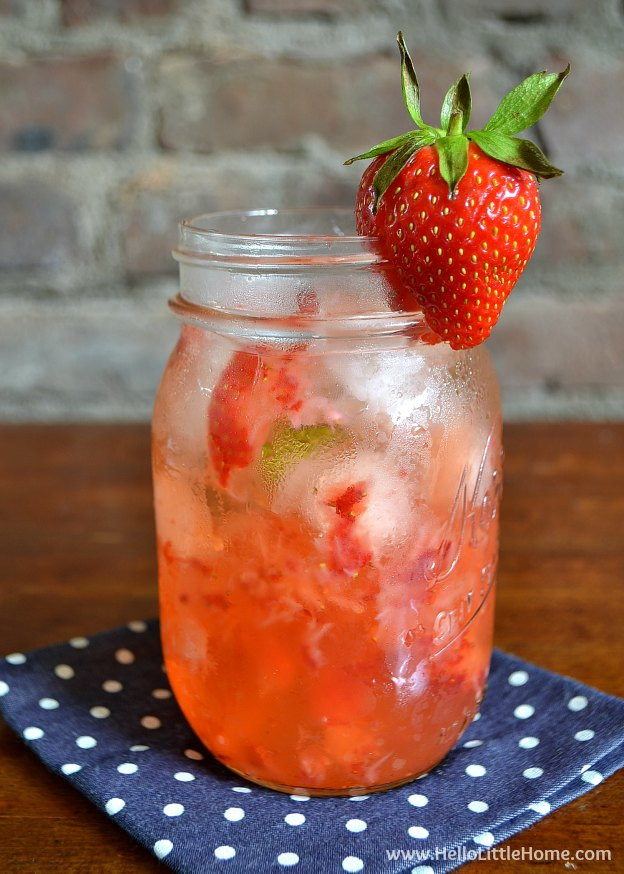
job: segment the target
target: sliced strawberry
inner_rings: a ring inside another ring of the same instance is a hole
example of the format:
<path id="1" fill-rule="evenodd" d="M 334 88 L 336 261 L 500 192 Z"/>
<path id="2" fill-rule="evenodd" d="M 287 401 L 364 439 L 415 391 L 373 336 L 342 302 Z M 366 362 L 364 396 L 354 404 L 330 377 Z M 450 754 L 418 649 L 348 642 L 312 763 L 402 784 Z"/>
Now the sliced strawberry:
<path id="1" fill-rule="evenodd" d="M 226 366 L 212 394 L 208 416 L 210 456 L 221 485 L 226 486 L 233 468 L 246 468 L 259 454 L 275 422 L 299 412 L 303 404 L 294 356 L 279 356 L 254 352 L 237 351 Z"/>
<path id="2" fill-rule="evenodd" d="M 232 467 L 246 467 L 252 459 L 252 448 L 249 438 L 248 426 L 240 414 L 240 408 L 245 406 L 262 367 L 260 359 L 253 355 L 241 352 L 237 352 L 225 369 L 212 395 L 209 412 L 209 428 L 211 457 L 222 485 L 226 485 Z"/>
<path id="3" fill-rule="evenodd" d="M 366 486 L 365 482 L 359 482 L 349 486 L 334 499 L 327 502 L 329 506 L 334 507 L 337 513 L 341 518 L 351 522 L 362 513 L 365 508 L 362 503 L 366 497 Z"/>
<path id="4" fill-rule="evenodd" d="M 327 536 L 327 541 L 330 547 L 330 569 L 351 575 L 355 575 L 372 560 L 373 554 L 369 546 L 362 540 L 360 532 L 355 531 L 354 525 L 356 518 L 366 510 L 366 485 L 363 481 L 350 485 L 334 498 L 327 501 L 327 505 L 335 509 L 337 517 Z"/>

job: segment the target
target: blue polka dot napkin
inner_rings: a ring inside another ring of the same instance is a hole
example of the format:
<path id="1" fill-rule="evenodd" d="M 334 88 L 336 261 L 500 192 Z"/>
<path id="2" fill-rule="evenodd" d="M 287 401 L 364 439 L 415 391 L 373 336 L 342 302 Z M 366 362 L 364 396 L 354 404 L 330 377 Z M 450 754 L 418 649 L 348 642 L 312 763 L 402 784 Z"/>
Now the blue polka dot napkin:
<path id="1" fill-rule="evenodd" d="M 158 622 L 131 622 L 127 627 L 25 654 L 13 653 L 0 662 L 0 707 L 6 720 L 51 770 L 68 780 L 108 816 L 174 871 L 192 874 L 217 871 L 226 874 L 291 870 L 300 874 L 363 872 L 371 874 L 436 874 L 452 870 L 587 791 L 624 765 L 624 701 L 496 651 L 482 712 L 441 765 L 414 783 L 384 793 L 352 798 L 315 798 L 282 794 L 248 784 L 216 762 L 195 737 L 175 703 L 163 672 Z"/>

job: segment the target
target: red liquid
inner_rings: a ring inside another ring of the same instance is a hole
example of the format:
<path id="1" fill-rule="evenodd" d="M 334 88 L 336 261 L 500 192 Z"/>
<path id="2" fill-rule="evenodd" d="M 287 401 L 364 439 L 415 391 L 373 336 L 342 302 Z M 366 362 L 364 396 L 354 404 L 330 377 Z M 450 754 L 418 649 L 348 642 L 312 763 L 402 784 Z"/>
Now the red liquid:
<path id="1" fill-rule="evenodd" d="M 424 772 L 441 760 L 474 716 L 485 687 L 492 645 L 500 453 L 498 424 L 492 428 L 476 459 L 457 478 L 444 462 L 444 452 L 457 452 L 448 439 L 432 437 L 431 451 L 442 469 L 428 493 L 427 506 L 410 518 L 412 527 L 394 543 L 396 524 L 382 521 L 392 511 L 404 517 L 402 500 L 414 502 L 409 469 L 387 464 L 386 454 L 364 446 L 356 428 L 349 430 L 349 455 L 339 464 L 327 448 L 329 473 L 302 474 L 315 457 L 289 460 L 278 489 L 262 472 L 268 435 L 278 413 L 292 428 L 306 426 L 306 405 L 318 412 L 318 388 L 304 388 L 297 358 L 249 354 L 238 374 L 230 371 L 224 401 L 236 395 L 239 411 L 254 413 L 247 446 L 240 433 L 235 456 L 209 450 L 215 426 L 233 428 L 229 412 L 214 408 L 219 386 L 212 392 L 204 470 L 174 466 L 165 442 L 156 439 L 154 461 L 157 503 L 162 634 L 167 672 L 178 702 L 197 735 L 221 762 L 252 780 L 284 790 L 329 793 L 368 791 L 402 783 Z M 243 386 L 240 374 L 248 370 L 261 378 Z M 297 391 L 304 399 L 295 413 L 285 405 L 297 405 Z M 347 432 L 351 423 L 346 415 L 339 425 Z"/>

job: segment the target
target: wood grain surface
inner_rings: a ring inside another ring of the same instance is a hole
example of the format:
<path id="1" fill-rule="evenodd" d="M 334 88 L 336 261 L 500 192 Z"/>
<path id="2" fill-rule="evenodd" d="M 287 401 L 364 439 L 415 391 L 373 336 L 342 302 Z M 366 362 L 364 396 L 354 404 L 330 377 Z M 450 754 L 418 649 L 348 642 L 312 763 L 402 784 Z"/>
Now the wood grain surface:
<path id="1" fill-rule="evenodd" d="M 3 559 L 0 598 L 0 652 L 23 651 L 156 614 L 156 573 L 147 427 L 139 425 L 17 425 L 0 427 L 0 551 Z M 512 424 L 505 428 L 506 454 L 496 644 L 512 653 L 616 695 L 623 695 L 624 563 L 624 424 Z M 97 874 L 162 872 L 166 870 L 64 781 L 48 772 L 4 724 L 0 722 L 0 871 L 4 874 Z M 611 862 L 474 862 L 461 869 L 467 872 L 546 872 L 578 870 L 594 874 L 624 871 L 624 780 L 621 773 L 507 842 L 510 849 L 610 849 Z"/>

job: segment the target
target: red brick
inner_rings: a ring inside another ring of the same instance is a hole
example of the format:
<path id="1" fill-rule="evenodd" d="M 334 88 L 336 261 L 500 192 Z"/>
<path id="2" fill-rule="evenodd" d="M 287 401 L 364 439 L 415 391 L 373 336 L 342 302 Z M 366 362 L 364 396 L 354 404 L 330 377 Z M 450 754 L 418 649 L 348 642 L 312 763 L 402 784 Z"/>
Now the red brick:
<path id="1" fill-rule="evenodd" d="M 398 59 L 393 54 L 371 56 L 336 64 L 317 62 L 312 63 L 252 58 L 216 63 L 204 58 L 175 55 L 164 58 L 161 69 L 162 101 L 161 142 L 167 148 L 208 152 L 226 149 L 271 148 L 282 150 L 298 149 L 308 136 L 320 137 L 347 157 L 380 141 L 408 130 L 412 125 L 402 102 Z M 443 94 L 464 68 L 479 74 L 481 87 L 480 108 L 493 110 L 497 101 L 492 98 L 486 78 L 487 61 L 455 58 L 453 63 L 438 56 L 428 56 L 421 52 L 418 61 L 426 120 L 429 116 L 436 124 Z"/>
<path id="2" fill-rule="evenodd" d="M 176 273 L 177 267 L 170 254 L 177 240 L 177 225 L 180 220 L 200 213 L 231 209 L 249 209 L 279 204 L 281 197 L 279 179 L 275 183 L 275 197 L 269 201 L 268 185 L 242 167 L 236 172 L 207 170 L 199 172 L 189 169 L 184 170 L 167 164 L 159 164 L 148 168 L 139 176 L 129 182 L 119 194 L 118 199 L 125 229 L 124 244 L 125 265 L 129 275 Z"/>
<path id="3" fill-rule="evenodd" d="M 613 60 L 605 57 L 599 67 L 591 67 L 573 55 L 562 53 L 552 59 L 549 69 L 563 69 L 568 61 L 572 64 L 572 72 L 540 123 L 548 145 L 551 159 L 565 169 L 567 164 L 578 163 L 589 163 L 595 159 L 608 162 L 611 166 L 621 165 L 624 158 L 624 115 L 621 110 L 622 102 L 622 84 L 624 80 L 624 59 Z"/>
<path id="4" fill-rule="evenodd" d="M 73 420 L 98 419 L 149 419 L 157 384 L 179 329 L 162 296 L 153 294 L 149 301 L 81 299 L 69 301 L 30 301 L 26 299 L 6 301 L 3 306 L 3 317 L 0 321 L 0 346 L 3 352 L 3 366 L 0 370 L 0 414 L 4 420 L 68 419 Z"/>
<path id="5" fill-rule="evenodd" d="M 110 56 L 97 56 L 33 59 L 0 63 L 0 93 L 4 96 L 0 105 L 0 150 L 37 151 L 48 148 L 74 150 L 117 148 L 123 147 L 129 140 L 132 116 L 126 93 L 127 89 L 122 68 L 117 60 Z"/>
<path id="6" fill-rule="evenodd" d="M 76 212 L 66 195 L 47 182 L 35 179 L 22 180 L 0 183 L 0 268 L 8 269 L 35 268 L 60 269 L 72 262 L 78 250 L 78 236 Z"/>
<path id="7" fill-rule="evenodd" d="M 295 173 L 287 182 L 285 187 L 284 204 L 302 207 L 334 207 L 354 208 L 359 177 L 358 169 L 349 174 L 351 179 L 339 178 L 323 169 L 310 168 L 308 172 L 300 174 Z"/>
<path id="8" fill-rule="evenodd" d="M 178 9 L 180 0 L 61 0 L 62 21 L 65 26 L 72 27 L 84 25 L 102 19 L 110 19 L 128 22 L 133 22 L 148 18 L 167 16 Z"/>
<path id="9" fill-rule="evenodd" d="M 117 197 L 117 207 L 122 214 L 125 231 L 124 248 L 126 272 L 132 276 L 176 273 L 177 267 L 170 254 L 177 240 L 177 224 L 180 219 L 200 213 L 223 210 L 292 207 L 337 206 L 353 207 L 357 180 L 349 180 L 301 162 L 300 166 L 283 166 L 278 162 L 268 162 L 259 167 L 252 157 L 227 167 L 206 169 L 199 171 L 166 163 L 155 165 L 127 184 Z"/>
<path id="10" fill-rule="evenodd" d="M 254 13 L 277 15 L 306 15 L 310 14 L 331 15 L 353 13 L 361 10 L 364 5 L 363 0 L 245 0 L 245 8 L 247 12 Z"/>
<path id="11" fill-rule="evenodd" d="M 568 265 L 615 264 L 624 270 L 624 254 L 622 248 L 622 216 L 624 212 L 624 192 L 610 186 L 602 185 L 591 180 L 579 181 L 565 176 L 557 179 L 544 181 L 540 187 L 543 217 L 542 230 L 534 258 L 540 264 Z"/>
<path id="12" fill-rule="evenodd" d="M 610 388 L 622 389 L 621 375 L 624 369 L 624 345 L 621 340 L 624 329 L 624 300 L 592 298 L 591 289 L 586 300 L 572 300 L 524 294 L 512 294 L 487 344 L 494 360 L 502 387 L 504 400 L 509 401 L 515 392 L 514 401 L 520 405 L 527 400 L 526 394 L 541 387 L 574 390 L 600 390 Z"/>
<path id="13" fill-rule="evenodd" d="M 541 0 L 461 0 L 461 4 L 453 0 L 443 0 L 443 4 L 446 8 L 448 16 L 456 16 L 458 13 L 472 20 L 482 20 L 499 21 L 505 24 L 520 26 L 527 26 L 543 24 L 553 20 L 560 23 L 565 20 L 581 13 L 587 8 L 587 0 L 548 0 L 548 4 Z"/>

